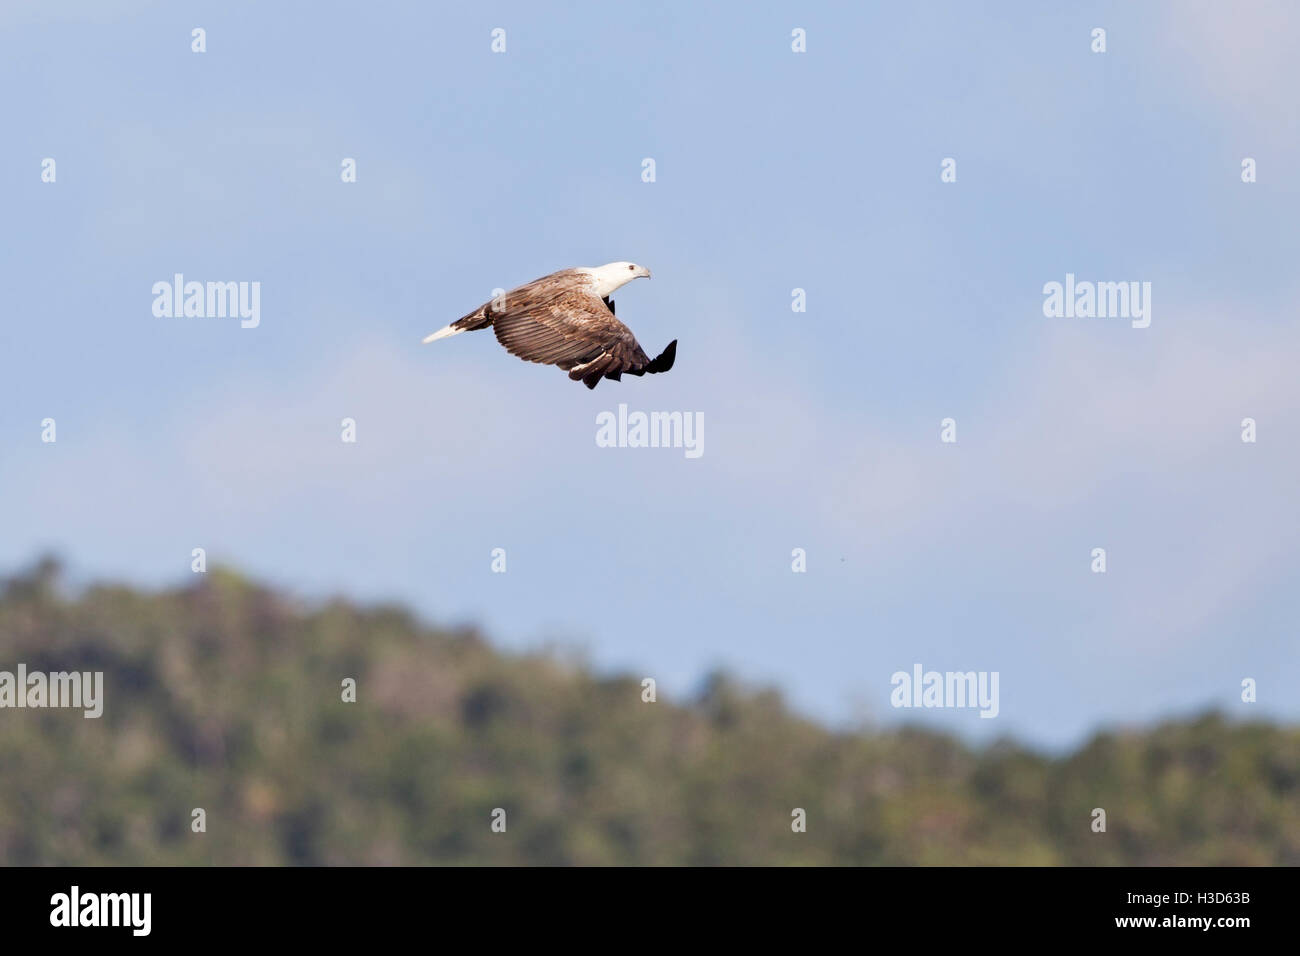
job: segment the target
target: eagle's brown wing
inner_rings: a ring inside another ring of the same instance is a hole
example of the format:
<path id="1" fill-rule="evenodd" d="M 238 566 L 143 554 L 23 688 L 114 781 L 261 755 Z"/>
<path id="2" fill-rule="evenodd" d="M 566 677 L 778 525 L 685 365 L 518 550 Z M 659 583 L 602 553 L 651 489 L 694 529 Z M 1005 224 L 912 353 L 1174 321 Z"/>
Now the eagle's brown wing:
<path id="1" fill-rule="evenodd" d="M 637 375 L 671 369 L 675 355 L 675 341 L 658 358 L 651 360 L 638 344 L 632 332 L 615 317 L 612 305 L 590 293 L 581 279 L 558 282 L 549 277 L 506 294 L 503 308 L 491 307 L 489 312 L 496 337 L 510 353 L 528 361 L 556 365 L 569 372 L 569 377 L 594 388 L 602 377 L 618 380 L 624 372 Z"/>

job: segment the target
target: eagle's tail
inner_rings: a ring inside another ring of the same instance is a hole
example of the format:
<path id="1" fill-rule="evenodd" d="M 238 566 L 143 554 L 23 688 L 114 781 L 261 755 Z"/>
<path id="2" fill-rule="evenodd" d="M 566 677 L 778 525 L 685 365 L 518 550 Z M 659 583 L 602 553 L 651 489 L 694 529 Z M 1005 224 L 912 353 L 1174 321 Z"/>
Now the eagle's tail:
<path id="1" fill-rule="evenodd" d="M 422 341 L 423 345 L 467 331 L 472 331 L 486 328 L 492 324 L 492 319 L 488 314 L 489 305 L 484 305 L 475 311 L 427 336 Z"/>

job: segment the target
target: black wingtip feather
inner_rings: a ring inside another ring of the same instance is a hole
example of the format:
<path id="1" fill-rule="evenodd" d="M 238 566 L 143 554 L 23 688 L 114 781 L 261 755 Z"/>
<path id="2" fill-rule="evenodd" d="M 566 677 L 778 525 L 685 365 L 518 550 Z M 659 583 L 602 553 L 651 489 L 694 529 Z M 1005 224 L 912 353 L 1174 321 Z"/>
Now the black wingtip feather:
<path id="1" fill-rule="evenodd" d="M 664 350 L 664 351 L 647 365 L 645 371 L 651 373 L 660 373 L 669 371 L 674 365 L 676 352 L 677 340 L 673 340 Z"/>

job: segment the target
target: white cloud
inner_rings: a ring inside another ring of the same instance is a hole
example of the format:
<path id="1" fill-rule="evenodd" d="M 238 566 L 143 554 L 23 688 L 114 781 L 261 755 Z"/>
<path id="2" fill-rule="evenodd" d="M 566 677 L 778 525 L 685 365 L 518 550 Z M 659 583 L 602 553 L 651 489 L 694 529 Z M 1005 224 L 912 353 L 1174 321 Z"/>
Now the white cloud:
<path id="1" fill-rule="evenodd" d="M 1165 46 L 1168 65 L 1184 76 L 1189 64 L 1199 73 L 1202 94 L 1226 108 L 1234 118 L 1246 119 L 1264 141 L 1295 145 L 1300 129 L 1296 114 L 1295 91 L 1300 84 L 1300 71 L 1294 54 L 1300 35 L 1300 6 L 1286 0 L 1253 0 L 1229 3 L 1201 0 L 1197 2 L 1175 2 L 1164 5 L 1164 24 L 1158 35 Z"/>

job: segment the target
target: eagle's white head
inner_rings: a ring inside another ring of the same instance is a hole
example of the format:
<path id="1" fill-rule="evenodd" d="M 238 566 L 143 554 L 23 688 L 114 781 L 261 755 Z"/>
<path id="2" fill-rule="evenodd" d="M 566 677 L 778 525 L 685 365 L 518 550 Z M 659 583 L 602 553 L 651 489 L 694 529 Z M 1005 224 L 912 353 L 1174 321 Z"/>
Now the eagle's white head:
<path id="1" fill-rule="evenodd" d="M 641 277 L 652 277 L 649 269 L 631 262 L 619 261 L 584 270 L 593 277 L 593 290 L 599 297 L 605 297 L 632 280 Z"/>

